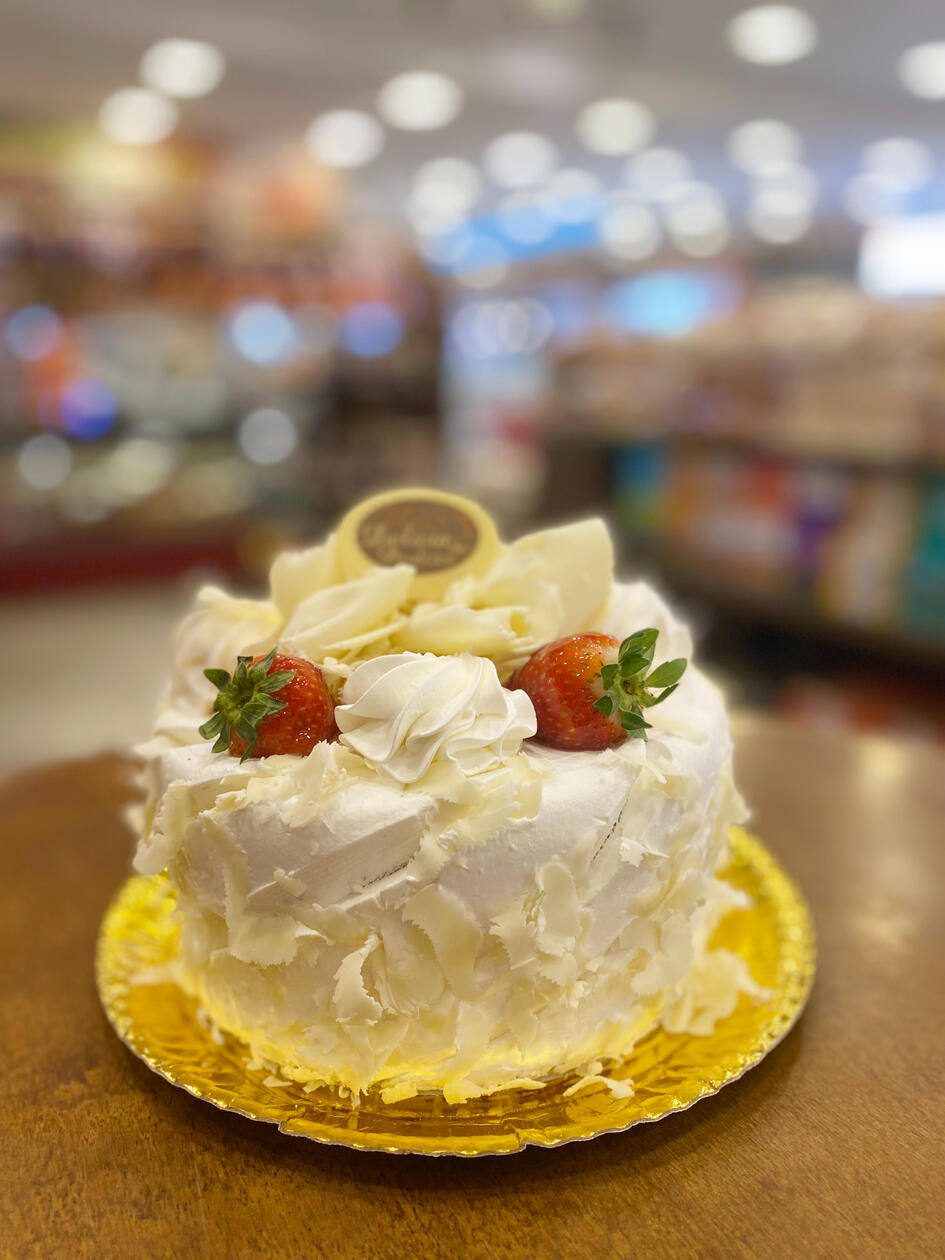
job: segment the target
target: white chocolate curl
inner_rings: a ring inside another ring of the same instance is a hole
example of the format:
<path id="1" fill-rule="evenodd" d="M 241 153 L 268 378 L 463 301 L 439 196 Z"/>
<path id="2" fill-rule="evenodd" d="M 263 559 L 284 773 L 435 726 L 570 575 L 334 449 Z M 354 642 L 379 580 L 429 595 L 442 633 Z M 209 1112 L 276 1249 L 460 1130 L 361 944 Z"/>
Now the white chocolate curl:
<path id="1" fill-rule="evenodd" d="M 409 652 L 376 658 L 358 666 L 347 680 L 335 714 L 342 742 L 365 758 L 372 768 L 401 783 L 414 783 L 423 777 L 436 759 L 450 761 L 468 777 L 496 768 L 517 754 L 524 739 L 536 733 L 536 718 L 530 699 L 523 691 L 509 691 L 502 687 L 492 661 L 466 654 L 449 658 Z"/>

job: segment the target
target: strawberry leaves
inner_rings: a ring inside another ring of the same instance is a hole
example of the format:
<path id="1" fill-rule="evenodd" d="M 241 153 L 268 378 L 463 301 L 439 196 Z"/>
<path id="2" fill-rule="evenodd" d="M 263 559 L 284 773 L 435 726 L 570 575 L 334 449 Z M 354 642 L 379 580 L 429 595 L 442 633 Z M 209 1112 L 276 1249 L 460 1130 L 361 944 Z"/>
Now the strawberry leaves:
<path id="1" fill-rule="evenodd" d="M 609 720 L 618 715 L 621 726 L 630 738 L 647 739 L 646 731 L 652 727 L 645 719 L 644 710 L 660 703 L 675 691 L 687 667 L 686 658 L 679 658 L 662 663 L 655 669 L 651 669 L 659 630 L 647 627 L 625 638 L 619 648 L 617 662 L 601 667 L 600 676 L 603 693 L 593 706 Z"/>
<path id="2" fill-rule="evenodd" d="M 285 709 L 286 703 L 275 695 L 296 676 L 293 670 L 278 670 L 269 674 L 276 655 L 276 647 L 254 664 L 252 656 L 238 656 L 236 669 L 232 676 L 225 670 L 216 668 L 204 669 L 204 675 L 218 690 L 210 719 L 198 728 L 202 738 L 214 740 L 212 752 L 224 752 L 230 747 L 234 732 L 247 745 L 240 759 L 244 761 L 251 756 L 257 742 L 259 725 L 266 718 Z"/>

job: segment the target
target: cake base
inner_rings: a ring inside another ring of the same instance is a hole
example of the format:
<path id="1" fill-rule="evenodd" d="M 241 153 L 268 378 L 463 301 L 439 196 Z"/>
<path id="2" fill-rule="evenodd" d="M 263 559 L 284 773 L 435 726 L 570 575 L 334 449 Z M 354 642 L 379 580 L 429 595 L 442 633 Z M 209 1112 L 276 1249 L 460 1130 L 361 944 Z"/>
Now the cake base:
<path id="1" fill-rule="evenodd" d="M 626 1061 L 604 1065 L 610 1079 L 633 1082 L 633 1094 L 618 1098 L 605 1083 L 593 1083 L 569 1094 L 579 1077 L 562 1077 L 536 1090 L 509 1090 L 454 1106 L 431 1094 L 388 1105 L 369 1092 L 356 1108 L 329 1089 L 309 1090 L 250 1067 L 247 1046 L 200 1023 L 195 1001 L 173 983 L 138 983 L 141 974 L 170 962 L 176 956 L 177 936 L 173 893 L 164 877 L 132 877 L 123 885 L 102 919 L 96 958 L 96 977 L 101 1003 L 112 1026 L 131 1051 L 171 1083 L 220 1108 L 277 1125 L 283 1133 L 358 1149 L 417 1154 L 469 1156 L 515 1152 L 527 1145 L 552 1146 L 614 1132 L 687 1108 L 753 1068 L 787 1034 L 802 1012 L 815 976 L 815 937 L 810 913 L 799 890 L 760 841 L 737 828 L 732 830 L 732 860 L 723 877 L 753 898 L 750 909 L 732 911 L 721 923 L 711 943 L 738 952 L 771 997 L 755 1004 L 743 995 L 734 1014 L 719 1022 L 712 1036 L 670 1034 L 659 1028 L 644 1036 Z"/>

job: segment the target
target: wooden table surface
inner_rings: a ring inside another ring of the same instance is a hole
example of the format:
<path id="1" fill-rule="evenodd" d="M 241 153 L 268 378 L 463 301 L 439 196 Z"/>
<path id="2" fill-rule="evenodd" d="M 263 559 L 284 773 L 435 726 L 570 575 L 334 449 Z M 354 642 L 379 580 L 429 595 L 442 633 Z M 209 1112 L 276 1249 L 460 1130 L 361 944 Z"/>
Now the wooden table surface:
<path id="1" fill-rule="evenodd" d="M 0 1064 L 0 1254 L 15 1257 L 371 1257 L 633 1257 L 660 1258 L 942 1257 L 945 1251 L 945 758 L 940 751 L 878 740 L 853 741 L 750 719 L 739 724 L 738 773 L 760 833 L 807 891 L 819 931 L 821 962 L 813 999 L 799 1026 L 755 1071 L 687 1112 L 589 1143 L 469 1161 L 367 1154 L 313 1144 L 202 1104 L 151 1074 L 113 1035 L 99 1009 L 91 973 L 99 915 L 128 869 L 131 842 L 118 817 L 128 767 L 115 757 L 40 769 L 0 789 L 4 874 L 0 887 Z"/>

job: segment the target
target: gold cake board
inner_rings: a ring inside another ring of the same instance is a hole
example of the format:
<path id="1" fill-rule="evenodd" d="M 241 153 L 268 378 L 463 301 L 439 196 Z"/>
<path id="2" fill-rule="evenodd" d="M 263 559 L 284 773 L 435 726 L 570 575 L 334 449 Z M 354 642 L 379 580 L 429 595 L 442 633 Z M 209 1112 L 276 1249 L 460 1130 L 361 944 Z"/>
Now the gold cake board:
<path id="1" fill-rule="evenodd" d="M 389 1105 L 368 1093 L 356 1108 L 326 1088 L 306 1093 L 302 1086 L 247 1067 L 248 1049 L 229 1035 L 217 1041 L 196 1017 L 196 1003 L 174 984 L 139 985 L 134 977 L 175 957 L 178 938 L 173 896 L 165 877 L 132 877 L 122 886 L 102 920 L 96 956 L 96 976 L 101 1003 L 112 1026 L 131 1051 L 169 1082 L 218 1107 L 278 1125 L 284 1133 L 363 1150 L 461 1156 L 512 1153 L 527 1145 L 554 1146 L 621 1130 L 683 1110 L 743 1075 L 784 1038 L 801 1014 L 813 983 L 816 955 L 812 918 L 800 891 L 758 839 L 737 828 L 732 831 L 732 859 L 724 878 L 752 897 L 752 908 L 732 911 L 719 926 L 712 943 L 734 950 L 746 960 L 756 981 L 771 993 L 766 1001 L 755 1004 L 743 995 L 733 1015 L 719 1022 L 711 1037 L 653 1031 L 640 1041 L 626 1063 L 606 1068 L 609 1077 L 633 1081 L 633 1095 L 617 1099 L 605 1085 L 591 1085 L 568 1097 L 565 1092 L 578 1078 L 564 1077 L 538 1090 L 512 1090 L 453 1106 L 429 1094 Z"/>

